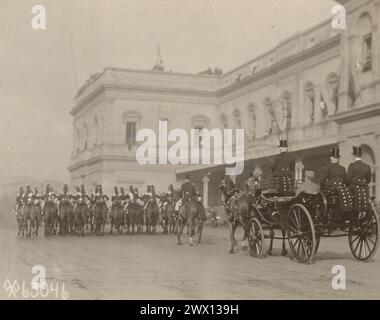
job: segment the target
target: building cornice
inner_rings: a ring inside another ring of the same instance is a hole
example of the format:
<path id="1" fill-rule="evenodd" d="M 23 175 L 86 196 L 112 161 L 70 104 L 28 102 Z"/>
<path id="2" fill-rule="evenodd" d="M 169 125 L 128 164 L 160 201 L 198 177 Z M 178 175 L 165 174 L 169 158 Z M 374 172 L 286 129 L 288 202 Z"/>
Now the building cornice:
<path id="1" fill-rule="evenodd" d="M 206 90 L 187 89 L 171 88 L 155 87 L 143 86 L 126 84 L 108 83 L 100 84 L 97 88 L 84 98 L 78 102 L 70 112 L 73 116 L 79 113 L 82 109 L 95 100 L 100 96 L 108 91 L 113 91 L 118 90 L 126 92 L 153 94 L 176 96 L 200 97 L 205 98 L 216 98 L 216 91 Z"/>
<path id="2" fill-rule="evenodd" d="M 343 124 L 346 123 L 363 119 L 369 118 L 380 115 L 380 101 L 376 101 L 365 105 L 366 106 L 360 106 L 338 113 L 330 118 L 330 119 L 335 121 L 339 124 Z"/>
<path id="3" fill-rule="evenodd" d="M 295 64 L 298 64 L 305 60 L 309 59 L 309 58 L 319 54 L 324 51 L 328 50 L 335 47 L 339 47 L 340 41 L 340 35 L 338 34 L 323 42 L 299 53 L 289 57 L 267 68 L 260 71 L 255 74 L 233 83 L 228 86 L 221 89 L 217 91 L 217 97 L 222 97 L 229 94 L 241 89 L 255 82 L 262 80 L 271 76 Z"/>

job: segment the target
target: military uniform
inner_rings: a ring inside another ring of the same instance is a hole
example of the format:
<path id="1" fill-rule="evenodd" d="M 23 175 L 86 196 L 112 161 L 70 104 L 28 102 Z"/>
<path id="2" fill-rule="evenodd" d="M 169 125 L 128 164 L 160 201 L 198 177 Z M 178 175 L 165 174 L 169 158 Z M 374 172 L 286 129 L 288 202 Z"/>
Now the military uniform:
<path id="1" fill-rule="evenodd" d="M 365 163 L 360 159 L 362 152 L 360 147 L 354 147 L 353 155 L 359 157 L 349 165 L 347 173 L 346 182 L 347 186 L 348 186 L 353 198 L 353 206 L 356 211 L 364 211 L 368 210 L 369 206 L 369 184 L 371 180 L 371 169 L 369 165 Z"/>
<path id="2" fill-rule="evenodd" d="M 295 167 L 295 161 L 293 157 L 286 151 L 280 153 L 280 155 L 276 158 L 272 164 L 271 168 L 272 172 L 272 179 L 274 189 L 277 189 L 279 193 L 294 193 L 294 180 L 293 176 Z M 280 148 L 287 148 L 287 140 L 280 140 Z"/>
<path id="3" fill-rule="evenodd" d="M 339 198 L 339 202 L 340 208 L 342 212 L 347 212 L 352 211 L 353 207 L 353 203 L 351 195 L 348 189 L 345 184 L 346 178 L 346 169 L 338 163 L 331 163 L 323 170 L 320 182 L 322 190 L 326 193 L 327 196 L 337 194 Z M 331 156 L 339 159 L 339 149 L 331 149 Z"/>

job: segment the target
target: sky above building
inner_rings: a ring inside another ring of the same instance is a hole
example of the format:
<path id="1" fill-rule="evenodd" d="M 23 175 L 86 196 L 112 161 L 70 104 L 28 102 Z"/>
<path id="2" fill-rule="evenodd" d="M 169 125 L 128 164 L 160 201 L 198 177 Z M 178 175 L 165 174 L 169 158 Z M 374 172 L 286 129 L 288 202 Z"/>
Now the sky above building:
<path id="1" fill-rule="evenodd" d="M 106 67 L 119 67 L 148 70 L 152 68 L 156 61 L 157 44 L 160 48 L 165 68 L 174 72 L 197 73 L 211 67 L 219 67 L 226 72 L 272 48 L 281 41 L 330 17 L 334 2 L 330 0 L 66 0 L 0 0 L 0 176 L 28 176 L 57 179 L 69 179 L 67 168 L 70 159 L 72 143 L 72 119 L 69 113 L 73 105 L 73 98 L 77 90 L 91 74 L 102 71 Z M 47 30 L 35 30 L 31 27 L 32 7 L 37 4 L 45 5 L 47 13 Z"/>

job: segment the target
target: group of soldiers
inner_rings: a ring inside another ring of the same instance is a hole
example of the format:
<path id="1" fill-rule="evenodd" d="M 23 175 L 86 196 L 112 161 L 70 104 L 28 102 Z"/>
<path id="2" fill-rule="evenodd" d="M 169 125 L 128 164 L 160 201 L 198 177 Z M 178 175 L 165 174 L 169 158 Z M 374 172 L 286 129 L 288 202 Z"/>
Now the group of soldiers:
<path id="1" fill-rule="evenodd" d="M 301 193 L 316 194 L 321 190 L 326 196 L 335 195 L 339 206 L 342 212 L 350 212 L 354 209 L 360 211 L 364 211 L 368 209 L 369 201 L 369 184 L 371 181 L 371 167 L 362 160 L 362 148 L 358 146 L 353 146 L 352 156 L 353 160 L 349 165 L 347 170 L 339 163 L 340 157 L 340 152 L 338 148 L 330 148 L 330 163 L 326 166 L 321 168 L 319 184 L 313 181 L 314 175 L 314 171 L 305 171 L 305 181 L 296 188 L 294 183 L 295 161 L 288 151 L 287 140 L 281 140 L 279 147 L 280 155 L 274 160 L 271 159 L 271 173 L 270 177 L 272 188 L 281 195 L 297 195 Z M 245 184 L 248 193 L 256 197 L 261 194 L 261 177 L 253 172 Z M 227 191 L 227 195 L 224 200 L 225 204 L 231 196 L 235 194 L 237 190 L 236 184 L 228 175 L 223 178 L 222 184 Z"/>
<path id="2" fill-rule="evenodd" d="M 184 177 L 184 181 L 179 191 L 175 190 L 172 184 L 170 184 L 166 193 L 159 195 L 157 194 L 153 185 L 148 185 L 145 193 L 140 196 L 137 188 L 130 186 L 126 193 L 123 187 L 114 186 L 114 192 L 111 197 L 111 210 L 115 204 L 122 204 L 123 207 L 128 206 L 129 202 L 134 202 L 140 205 L 145 209 L 149 202 L 153 202 L 160 203 L 161 209 L 166 206 L 169 202 L 175 204 L 175 213 L 177 216 L 181 206 L 186 204 L 190 199 L 200 201 L 199 195 L 196 190 L 194 185 L 190 180 L 190 175 L 186 174 Z M 16 205 L 15 212 L 19 208 L 27 204 L 31 204 L 38 205 L 42 207 L 49 203 L 55 205 L 58 209 L 63 202 L 70 202 L 74 208 L 79 205 L 86 203 L 91 208 L 95 203 L 99 202 L 106 203 L 110 198 L 103 193 L 102 185 L 96 185 L 95 189 L 90 195 L 86 194 L 84 186 L 76 187 L 76 193 L 70 193 L 69 191 L 66 183 L 59 195 L 54 191 L 52 186 L 47 185 L 45 193 L 41 194 L 36 187 L 33 191 L 29 185 L 25 189 L 21 186 L 16 199 Z M 202 219 L 206 221 L 206 214 L 202 212 Z"/>

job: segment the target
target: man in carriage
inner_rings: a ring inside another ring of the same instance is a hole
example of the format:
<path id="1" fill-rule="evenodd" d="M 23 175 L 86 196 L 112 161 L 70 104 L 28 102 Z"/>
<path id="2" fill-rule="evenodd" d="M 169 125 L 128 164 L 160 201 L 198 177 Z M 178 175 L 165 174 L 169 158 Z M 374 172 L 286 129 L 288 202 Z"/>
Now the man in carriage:
<path id="1" fill-rule="evenodd" d="M 290 194 L 294 193 L 294 181 L 295 161 L 293 157 L 289 154 L 287 140 L 280 140 L 279 151 L 280 149 L 280 154 L 273 162 L 271 166 L 272 174 L 272 178 L 274 189 L 277 189 L 280 194 Z"/>
<path id="2" fill-rule="evenodd" d="M 250 176 L 245 183 L 246 189 L 249 195 L 253 198 L 257 198 L 260 196 L 261 192 L 261 186 L 259 176 L 255 175 L 254 172 L 251 172 Z"/>
<path id="3" fill-rule="evenodd" d="M 353 149 L 353 153 L 354 161 L 349 165 L 345 182 L 349 189 L 353 198 L 353 206 L 356 212 L 366 212 L 369 207 L 369 184 L 371 181 L 371 170 L 370 166 L 362 161 L 362 148 L 354 146 Z"/>
<path id="4" fill-rule="evenodd" d="M 353 208 L 353 204 L 352 197 L 348 189 L 345 184 L 347 180 L 346 170 L 343 166 L 339 164 L 340 153 L 338 148 L 331 148 L 330 153 L 330 163 L 327 167 L 323 168 L 320 183 L 322 191 L 326 194 L 329 202 L 334 205 L 336 201 L 335 202 L 335 197 L 337 197 L 339 206 L 341 212 L 346 213 L 351 212 Z"/>

